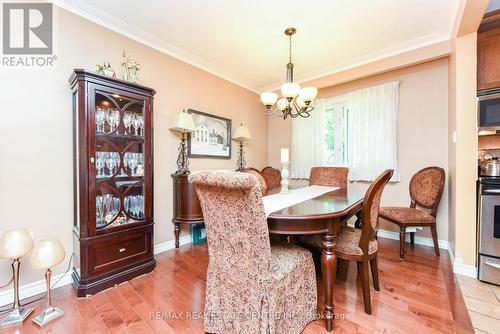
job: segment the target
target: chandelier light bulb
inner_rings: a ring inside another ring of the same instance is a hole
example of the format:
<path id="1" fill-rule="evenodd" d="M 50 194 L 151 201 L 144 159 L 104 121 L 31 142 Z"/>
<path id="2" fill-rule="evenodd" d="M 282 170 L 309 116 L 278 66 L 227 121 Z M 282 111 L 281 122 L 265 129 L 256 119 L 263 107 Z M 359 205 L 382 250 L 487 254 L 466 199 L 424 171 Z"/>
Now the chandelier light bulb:
<path id="1" fill-rule="evenodd" d="M 300 95 L 296 98 L 296 102 L 298 107 L 303 109 L 307 107 L 307 105 L 304 100 L 300 97 Z"/>
<path id="2" fill-rule="evenodd" d="M 262 104 L 269 108 L 275 104 L 278 98 L 278 96 L 276 93 L 270 92 L 265 92 L 261 94 L 260 97 Z"/>
<path id="3" fill-rule="evenodd" d="M 283 111 L 287 108 L 288 104 L 287 102 L 288 102 L 285 98 L 281 98 L 277 101 L 277 105 L 280 110 Z"/>
<path id="4" fill-rule="evenodd" d="M 305 87 L 301 89 L 299 95 L 302 100 L 307 103 L 309 103 L 313 101 L 316 97 L 318 92 L 316 87 Z"/>
<path id="5" fill-rule="evenodd" d="M 281 87 L 281 92 L 283 96 L 283 97 L 288 98 L 292 98 L 292 99 L 299 95 L 300 91 L 300 85 L 296 83 L 290 82 L 288 83 L 284 83 Z"/>

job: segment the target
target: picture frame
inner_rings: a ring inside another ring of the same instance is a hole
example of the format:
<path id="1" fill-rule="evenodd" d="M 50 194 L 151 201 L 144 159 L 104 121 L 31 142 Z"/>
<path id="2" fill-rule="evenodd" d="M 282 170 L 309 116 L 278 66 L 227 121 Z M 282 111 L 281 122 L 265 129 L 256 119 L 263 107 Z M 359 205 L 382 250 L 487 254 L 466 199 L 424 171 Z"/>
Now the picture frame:
<path id="1" fill-rule="evenodd" d="M 232 120 L 218 116 L 191 109 L 188 109 L 188 113 L 192 114 L 196 129 L 196 130 L 188 135 L 188 156 L 191 158 L 208 158 L 231 159 L 231 145 L 232 135 L 231 130 L 232 124 Z"/>

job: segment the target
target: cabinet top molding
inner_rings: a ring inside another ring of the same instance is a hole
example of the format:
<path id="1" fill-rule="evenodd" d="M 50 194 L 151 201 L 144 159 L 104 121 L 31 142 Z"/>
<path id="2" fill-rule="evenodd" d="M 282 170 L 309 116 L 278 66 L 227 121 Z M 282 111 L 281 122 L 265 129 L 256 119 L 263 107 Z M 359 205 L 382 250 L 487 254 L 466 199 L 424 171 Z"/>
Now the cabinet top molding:
<path id="1" fill-rule="evenodd" d="M 155 96 L 156 91 L 152 88 L 134 83 L 124 80 L 107 76 L 90 71 L 82 69 L 74 69 L 74 70 L 68 81 L 73 88 L 77 81 L 88 81 L 95 82 L 100 84 L 104 84 L 108 83 L 113 85 L 114 87 L 119 86 L 123 86 L 123 89 L 130 90 L 131 87 L 134 91 L 139 91 L 143 94 L 150 96 Z"/>

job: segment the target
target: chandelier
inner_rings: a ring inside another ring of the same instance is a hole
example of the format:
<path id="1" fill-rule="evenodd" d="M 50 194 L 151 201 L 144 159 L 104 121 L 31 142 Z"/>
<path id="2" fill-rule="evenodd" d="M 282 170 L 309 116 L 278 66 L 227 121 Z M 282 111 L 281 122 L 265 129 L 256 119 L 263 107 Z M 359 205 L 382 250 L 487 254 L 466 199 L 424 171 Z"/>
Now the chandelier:
<path id="1" fill-rule="evenodd" d="M 284 120 L 289 116 L 293 118 L 300 116 L 305 118 L 310 116 L 310 112 L 315 109 L 311 104 L 317 95 L 317 88 L 313 87 L 307 87 L 301 88 L 299 84 L 293 82 L 293 71 L 294 65 L 292 62 L 292 35 L 296 34 L 296 29 L 292 27 L 286 29 L 284 33 L 289 39 L 289 61 L 286 67 L 286 81 L 280 88 L 282 97 L 279 98 L 277 93 L 271 92 L 265 92 L 260 95 L 261 102 L 266 108 L 265 115 L 277 115 L 282 116 Z"/>

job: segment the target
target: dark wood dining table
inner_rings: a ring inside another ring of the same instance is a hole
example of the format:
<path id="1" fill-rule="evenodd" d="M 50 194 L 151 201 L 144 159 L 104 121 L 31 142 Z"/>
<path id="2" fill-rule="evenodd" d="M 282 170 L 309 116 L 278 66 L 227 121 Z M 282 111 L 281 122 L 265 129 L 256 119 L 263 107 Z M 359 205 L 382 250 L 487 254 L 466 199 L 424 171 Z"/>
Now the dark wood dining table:
<path id="1" fill-rule="evenodd" d="M 324 289 L 324 310 L 323 314 L 327 331 L 331 332 L 333 328 L 334 310 L 334 303 L 333 298 L 336 279 L 337 264 L 337 260 L 334 252 L 335 248 L 335 237 L 341 226 L 344 221 L 355 214 L 360 211 L 364 196 L 364 192 L 350 188 L 341 188 L 339 189 L 274 212 L 269 215 L 267 220 L 268 222 L 269 233 L 281 235 L 306 235 L 323 234 L 321 262 L 322 274 Z M 269 191 L 269 194 L 280 193 L 280 188 L 274 188 Z M 291 184 L 296 188 L 301 186 Z"/>

